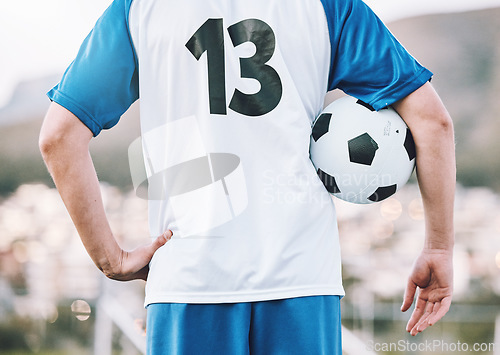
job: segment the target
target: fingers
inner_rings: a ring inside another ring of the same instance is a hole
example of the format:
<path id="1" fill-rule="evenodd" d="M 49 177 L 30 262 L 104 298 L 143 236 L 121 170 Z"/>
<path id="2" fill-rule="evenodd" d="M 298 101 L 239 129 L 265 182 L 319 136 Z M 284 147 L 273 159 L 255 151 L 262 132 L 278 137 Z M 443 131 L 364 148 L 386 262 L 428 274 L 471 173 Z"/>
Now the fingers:
<path id="1" fill-rule="evenodd" d="M 421 317 L 416 319 L 416 323 L 408 330 L 407 326 L 407 330 L 413 336 L 417 335 L 420 331 L 421 332 L 429 326 L 428 319 L 434 310 L 434 308 L 439 304 L 437 303 L 431 303 L 427 302 L 425 306 L 425 312 L 420 316 Z"/>
<path id="2" fill-rule="evenodd" d="M 155 239 L 151 245 L 151 252 L 153 253 L 162 246 L 166 244 L 172 237 L 173 233 L 169 230 L 167 231 Z"/>
<path id="3" fill-rule="evenodd" d="M 418 297 L 415 308 L 408 322 L 406 327 L 406 331 L 411 333 L 415 328 L 415 326 L 419 321 L 425 313 L 426 309 L 427 302 L 424 300 Z M 411 335 L 415 335 L 417 333 L 413 334 Z"/>
<path id="4" fill-rule="evenodd" d="M 135 280 L 136 279 L 140 279 L 146 281 L 149 273 L 149 265 L 147 265 L 144 267 L 134 275 Z"/>
<path id="5" fill-rule="evenodd" d="M 147 248 L 146 263 L 146 265 L 138 272 L 136 276 L 142 280 L 147 281 L 148 276 L 149 272 L 149 263 L 151 259 L 157 250 L 164 245 L 171 239 L 173 235 L 172 231 L 168 230 L 154 240 L 149 247 L 145 247 Z"/>
<path id="6" fill-rule="evenodd" d="M 401 311 L 404 312 L 408 310 L 413 302 L 413 301 L 417 287 L 417 285 L 413 282 L 411 278 L 408 281 L 405 291 L 403 303 L 401 307 Z"/>
<path id="7" fill-rule="evenodd" d="M 173 233 L 169 230 L 155 239 L 151 244 L 139 247 L 130 252 L 122 251 L 122 255 L 119 269 L 113 274 L 108 276 L 109 278 L 122 281 L 126 281 L 136 279 L 141 279 L 146 280 L 149 272 L 149 264 L 153 256 L 157 250 L 168 242 L 172 237 Z"/>
<path id="8" fill-rule="evenodd" d="M 451 305 L 451 297 L 446 297 L 439 301 L 434 303 L 421 300 L 417 301 L 417 306 L 414 311 L 411 318 L 408 323 L 406 328 L 409 333 L 414 336 L 423 331 L 428 327 L 433 325 L 443 317 L 448 311 Z M 425 306 L 425 312 L 423 310 Z"/>
<path id="9" fill-rule="evenodd" d="M 451 297 L 446 297 L 442 299 L 438 308 L 434 310 L 428 320 L 429 325 L 433 325 L 438 321 L 447 313 L 450 308 L 451 304 Z"/>
<path id="10" fill-rule="evenodd" d="M 172 237 L 173 233 L 169 230 L 164 233 L 156 238 L 150 245 L 146 245 L 139 248 L 135 250 L 139 256 L 136 267 L 139 266 L 143 267 L 147 263 L 149 263 L 151 259 L 157 250 L 168 242 Z"/>

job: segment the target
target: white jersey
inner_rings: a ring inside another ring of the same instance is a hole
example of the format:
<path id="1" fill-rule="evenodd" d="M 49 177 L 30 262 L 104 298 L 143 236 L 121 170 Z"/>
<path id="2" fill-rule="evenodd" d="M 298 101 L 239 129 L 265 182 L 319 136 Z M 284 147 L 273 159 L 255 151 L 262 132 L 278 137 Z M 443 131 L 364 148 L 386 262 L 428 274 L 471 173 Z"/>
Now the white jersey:
<path id="1" fill-rule="evenodd" d="M 84 43 L 77 58 L 68 69 L 60 84 L 49 93 L 50 98 L 69 109 L 97 135 L 101 129 L 113 126 L 127 107 L 140 96 L 141 103 L 141 140 L 147 189 L 143 192 L 149 201 L 149 225 L 153 238 L 171 229 L 174 238 L 156 252 L 151 262 L 146 291 L 146 304 L 164 302 L 201 303 L 244 302 L 316 295 L 343 295 L 339 243 L 334 205 L 308 157 L 312 121 L 322 110 L 325 92 L 338 87 L 379 109 L 405 96 L 426 82 L 431 74 L 417 63 L 397 42 L 371 11 L 360 1 L 281 0 L 225 1 L 118 0 L 113 2 Z"/>

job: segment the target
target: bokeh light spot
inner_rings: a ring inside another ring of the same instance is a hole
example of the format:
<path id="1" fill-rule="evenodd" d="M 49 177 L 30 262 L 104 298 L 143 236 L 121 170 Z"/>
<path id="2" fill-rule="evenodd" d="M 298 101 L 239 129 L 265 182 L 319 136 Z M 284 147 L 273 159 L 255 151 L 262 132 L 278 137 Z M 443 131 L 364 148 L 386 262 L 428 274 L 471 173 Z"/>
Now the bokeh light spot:
<path id="1" fill-rule="evenodd" d="M 396 220 L 401 216 L 402 212 L 402 206 L 398 199 L 392 198 L 391 198 L 382 202 L 380 208 L 380 212 L 383 218 L 390 221 L 394 221 Z"/>
<path id="2" fill-rule="evenodd" d="M 91 308 L 89 304 L 85 301 L 83 300 L 76 300 L 72 303 L 71 308 L 73 314 L 78 320 L 82 321 L 86 321 L 90 316 L 91 312 Z"/>
<path id="3" fill-rule="evenodd" d="M 408 210 L 409 216 L 414 220 L 419 221 L 424 219 L 424 211 L 423 204 L 421 198 L 417 198 L 417 199 L 412 200 L 409 205 Z"/>
<path id="4" fill-rule="evenodd" d="M 386 223 L 381 223 L 374 226 L 374 230 L 375 236 L 379 239 L 386 239 L 392 236 L 394 232 L 394 224 L 391 222 L 384 222 Z"/>

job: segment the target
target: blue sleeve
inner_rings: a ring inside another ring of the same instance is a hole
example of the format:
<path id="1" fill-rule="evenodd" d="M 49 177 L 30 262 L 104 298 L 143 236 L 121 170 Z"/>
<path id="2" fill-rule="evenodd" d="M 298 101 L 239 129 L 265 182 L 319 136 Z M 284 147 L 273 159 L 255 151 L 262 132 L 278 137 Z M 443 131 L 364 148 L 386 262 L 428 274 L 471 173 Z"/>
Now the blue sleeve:
<path id="1" fill-rule="evenodd" d="M 395 38 L 392 34 L 370 8 L 360 0 L 321 0 L 325 9 L 330 36 L 331 48 L 331 63 L 328 89 L 332 90 L 337 88 L 369 104 L 377 110 L 381 109 L 405 97 L 420 87 L 432 77 L 432 73 L 417 62 Z"/>
<path id="2" fill-rule="evenodd" d="M 74 114 L 93 132 L 94 136 L 98 135 L 101 130 L 110 128 L 118 122 L 121 116 L 128 108 L 139 97 L 137 61 L 128 26 L 128 14 L 132 0 L 114 0 L 98 21 L 81 46 L 76 58 L 67 69 L 59 83 L 48 93 L 48 97 L 53 101 L 63 106 Z"/>

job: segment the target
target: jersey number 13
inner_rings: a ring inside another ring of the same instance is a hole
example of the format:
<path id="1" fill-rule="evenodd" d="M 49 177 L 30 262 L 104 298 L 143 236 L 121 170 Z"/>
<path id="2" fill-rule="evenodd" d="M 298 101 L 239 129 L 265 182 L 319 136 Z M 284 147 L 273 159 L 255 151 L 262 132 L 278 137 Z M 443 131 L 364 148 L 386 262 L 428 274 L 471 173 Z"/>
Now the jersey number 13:
<path id="1" fill-rule="evenodd" d="M 260 116 L 271 112 L 280 102 L 282 95 L 282 85 L 280 77 L 274 68 L 266 64 L 274 54 L 275 46 L 275 34 L 269 25 L 259 19 L 246 19 L 228 27 L 228 31 L 234 48 L 246 42 L 251 42 L 256 46 L 256 53 L 250 58 L 240 58 L 241 78 L 254 78 L 262 85 L 259 92 L 251 94 L 247 94 L 235 89 L 229 104 L 230 109 L 246 116 Z M 198 61 L 201 57 L 207 51 L 208 83 L 210 114 L 227 115 L 224 42 L 224 36 L 223 19 L 219 18 L 215 19 L 211 18 L 206 21 L 193 35 L 186 44 L 187 48 Z"/>

